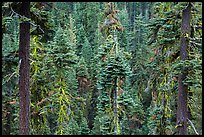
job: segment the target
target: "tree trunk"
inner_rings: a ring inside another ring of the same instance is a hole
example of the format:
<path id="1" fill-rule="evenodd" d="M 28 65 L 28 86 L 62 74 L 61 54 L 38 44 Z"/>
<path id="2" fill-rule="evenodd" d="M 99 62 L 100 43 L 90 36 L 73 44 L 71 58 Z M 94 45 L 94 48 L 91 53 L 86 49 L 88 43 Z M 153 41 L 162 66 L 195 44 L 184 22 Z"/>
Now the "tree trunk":
<path id="1" fill-rule="evenodd" d="M 118 127 L 118 115 L 117 104 L 117 100 L 118 88 L 117 84 L 118 86 L 117 82 L 118 84 L 118 78 L 116 77 L 114 81 L 115 85 L 113 93 L 113 105 L 114 119 L 114 134 L 117 135 L 119 134 Z"/>
<path id="2" fill-rule="evenodd" d="M 20 33 L 19 52 L 19 56 L 20 62 L 19 60 L 20 66 L 20 71 L 19 84 L 20 102 L 20 126 L 20 135 L 28 135 L 29 133 L 29 102 L 30 104 L 29 97 L 29 55 L 30 37 L 30 26 L 29 22 L 22 22 L 20 25 Z M 30 8 L 30 2 L 22 2 L 20 9 L 20 14 L 28 18 L 30 17 L 30 11 L 29 6 Z"/>
<path id="3" fill-rule="evenodd" d="M 187 91 L 188 87 L 183 83 L 187 75 L 186 68 L 184 68 L 183 72 L 179 75 L 178 82 L 178 102 L 177 115 L 177 135 L 186 135 L 187 133 Z M 187 59 L 188 57 L 188 52 L 187 50 L 189 42 L 188 39 L 187 35 L 190 36 L 190 27 L 191 9 L 191 4 L 189 3 L 186 9 L 183 10 L 182 17 L 181 31 L 182 33 L 181 42 L 180 55 L 180 59 L 183 60 Z"/>
<path id="4" fill-rule="evenodd" d="M 90 106 L 88 109 L 88 113 L 89 111 L 88 116 L 88 125 L 89 129 L 92 129 L 94 125 L 93 126 L 94 120 L 94 118 L 96 114 L 96 107 L 97 105 L 95 104 L 99 103 L 97 101 L 98 96 L 97 91 L 98 93 L 97 87 L 94 87 L 93 92 L 92 90 L 92 95 L 91 99 L 92 97 L 91 101 Z"/>
<path id="5" fill-rule="evenodd" d="M 133 5 L 133 29 L 135 27 L 134 24 L 136 16 L 136 2 L 134 2 Z"/>

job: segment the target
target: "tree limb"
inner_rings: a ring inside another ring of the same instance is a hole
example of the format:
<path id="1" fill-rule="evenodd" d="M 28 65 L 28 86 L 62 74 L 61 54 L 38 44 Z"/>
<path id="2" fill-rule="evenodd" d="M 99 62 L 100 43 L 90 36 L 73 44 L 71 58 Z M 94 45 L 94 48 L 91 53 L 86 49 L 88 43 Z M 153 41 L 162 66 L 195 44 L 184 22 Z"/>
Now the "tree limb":
<path id="1" fill-rule="evenodd" d="M 187 119 L 190 123 L 194 130 L 197 135 L 198 135 L 200 134 L 196 131 L 195 127 L 191 121 L 187 118 Z"/>
<path id="2" fill-rule="evenodd" d="M 31 22 L 28 22 L 35 27 L 38 27 L 40 31 L 44 34 L 45 33 L 41 27 L 39 26 L 41 25 L 37 25 Z M 25 17 L 16 12 L 11 8 L 13 7 L 10 8 L 12 12 L 11 16 L 12 16 L 14 12 L 14 14 L 20 16 L 21 18 L 25 18 Z"/>

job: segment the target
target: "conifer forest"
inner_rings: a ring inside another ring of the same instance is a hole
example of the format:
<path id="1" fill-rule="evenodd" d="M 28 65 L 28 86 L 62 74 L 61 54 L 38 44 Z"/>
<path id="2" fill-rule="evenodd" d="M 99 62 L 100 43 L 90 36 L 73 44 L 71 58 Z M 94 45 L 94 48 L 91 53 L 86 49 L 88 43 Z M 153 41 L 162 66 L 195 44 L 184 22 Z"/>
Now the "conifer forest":
<path id="1" fill-rule="evenodd" d="M 2 135 L 202 135 L 202 2 L 78 2 L 1 2 L 2 10 Z"/>

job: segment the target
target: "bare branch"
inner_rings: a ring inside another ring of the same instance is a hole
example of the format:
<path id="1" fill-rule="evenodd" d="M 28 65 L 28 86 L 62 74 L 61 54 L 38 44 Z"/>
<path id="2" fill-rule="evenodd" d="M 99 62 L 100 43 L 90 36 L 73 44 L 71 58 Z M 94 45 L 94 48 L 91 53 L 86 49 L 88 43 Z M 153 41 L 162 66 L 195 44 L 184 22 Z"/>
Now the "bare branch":
<path id="1" fill-rule="evenodd" d="M 41 29 L 40 25 L 37 25 L 31 22 L 29 22 L 30 24 L 34 26 L 39 28 L 39 29 L 44 35 L 44 32 L 42 28 Z"/>
<path id="2" fill-rule="evenodd" d="M 39 28 L 39 30 L 44 34 L 45 33 L 44 30 L 39 26 L 41 25 L 37 25 L 31 22 L 29 22 L 30 24 L 34 26 Z M 25 18 L 25 17 L 19 14 L 12 9 L 12 6 L 11 8 L 12 14 L 10 15 L 13 15 L 13 13 L 16 15 L 20 16 L 21 18 Z"/>
<path id="3" fill-rule="evenodd" d="M 196 131 L 195 127 L 191 121 L 187 118 L 187 119 L 190 123 L 194 130 L 197 135 L 198 135 L 200 134 Z"/>
<path id="4" fill-rule="evenodd" d="M 12 11 L 12 13 L 13 13 L 23 18 L 23 16 L 14 11 L 11 6 L 11 11 Z M 14 15 L 12 14 L 12 15 Z"/>

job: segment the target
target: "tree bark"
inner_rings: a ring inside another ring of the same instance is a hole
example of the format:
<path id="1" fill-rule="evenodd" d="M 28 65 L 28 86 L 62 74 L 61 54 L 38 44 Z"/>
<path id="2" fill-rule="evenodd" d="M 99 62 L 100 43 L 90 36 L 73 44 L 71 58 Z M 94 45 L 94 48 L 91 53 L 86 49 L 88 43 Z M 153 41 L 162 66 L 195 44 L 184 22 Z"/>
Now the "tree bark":
<path id="1" fill-rule="evenodd" d="M 29 90 L 29 56 L 30 38 L 30 26 L 29 22 L 25 22 L 25 21 L 21 23 L 20 24 L 20 32 L 19 51 L 19 56 L 20 62 L 19 60 L 20 66 L 19 87 L 20 101 L 20 119 L 19 123 L 20 129 L 19 134 L 22 135 L 28 135 L 29 133 L 29 102 L 30 104 L 29 97 L 30 99 Z M 20 9 L 20 14 L 28 18 L 30 17 L 30 2 L 22 2 Z"/>
<path id="2" fill-rule="evenodd" d="M 118 80 L 117 76 L 114 80 L 115 86 L 114 85 L 113 96 L 113 105 L 114 119 L 114 133 L 115 135 L 119 134 L 118 127 L 118 115 L 117 104 L 117 100 L 118 88 L 117 84 L 118 86 L 117 82 L 118 84 Z"/>
<path id="3" fill-rule="evenodd" d="M 188 86 L 183 83 L 187 75 L 186 69 L 184 66 L 183 72 L 179 75 L 178 80 L 178 91 L 177 114 L 177 135 L 186 135 L 187 133 L 187 92 Z M 187 49 L 189 44 L 188 37 L 186 36 L 190 36 L 190 28 L 191 10 L 191 4 L 189 3 L 186 9 L 183 10 L 182 17 L 181 31 L 182 33 L 181 41 L 180 56 L 180 60 L 186 60 L 188 57 L 188 53 Z"/>

